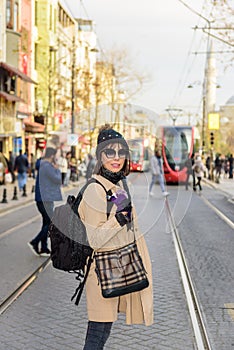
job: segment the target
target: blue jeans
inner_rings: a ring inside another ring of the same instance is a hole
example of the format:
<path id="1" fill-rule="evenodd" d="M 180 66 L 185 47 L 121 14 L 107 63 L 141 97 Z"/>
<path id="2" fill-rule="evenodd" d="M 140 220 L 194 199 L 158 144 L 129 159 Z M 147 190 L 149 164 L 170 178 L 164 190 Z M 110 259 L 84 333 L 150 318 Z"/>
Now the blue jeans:
<path id="1" fill-rule="evenodd" d="M 25 187 L 23 186 L 26 185 L 27 181 L 27 173 L 25 172 L 21 173 L 18 173 L 18 177 L 17 175 L 18 180 L 18 184 L 19 190 L 21 190 Z"/>
<path id="2" fill-rule="evenodd" d="M 53 215 L 54 202 L 36 202 L 37 207 L 39 211 L 42 216 L 42 226 L 41 230 L 36 237 L 32 240 L 33 244 L 37 244 L 38 245 L 40 241 L 41 243 L 41 250 L 44 251 L 47 249 L 47 245 L 48 229 L 51 222 L 51 219 Z"/>
<path id="3" fill-rule="evenodd" d="M 153 187 L 157 180 L 159 183 L 160 187 L 163 193 L 164 191 L 165 193 L 164 179 L 163 174 L 159 174 L 155 175 L 153 173 L 151 183 L 149 188 L 149 192 L 151 192 Z"/>
<path id="4" fill-rule="evenodd" d="M 112 322 L 99 322 L 89 321 L 86 336 L 85 344 L 83 350 L 100 350 L 104 349 L 104 346 L 110 334 L 112 325 Z"/>

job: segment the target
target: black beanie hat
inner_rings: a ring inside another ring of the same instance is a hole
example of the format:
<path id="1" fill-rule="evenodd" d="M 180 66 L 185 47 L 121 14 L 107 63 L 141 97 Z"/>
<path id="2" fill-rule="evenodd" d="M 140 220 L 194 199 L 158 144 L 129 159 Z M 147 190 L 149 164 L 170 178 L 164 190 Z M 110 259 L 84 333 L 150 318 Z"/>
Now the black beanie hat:
<path id="1" fill-rule="evenodd" d="M 101 151 L 105 149 L 108 144 L 113 143 L 118 143 L 122 144 L 124 148 L 129 149 L 128 145 L 126 141 L 122 135 L 118 132 L 111 128 L 109 129 L 105 129 L 101 130 L 98 136 L 97 140 L 96 157 L 97 155 L 97 159 L 101 152 Z"/>

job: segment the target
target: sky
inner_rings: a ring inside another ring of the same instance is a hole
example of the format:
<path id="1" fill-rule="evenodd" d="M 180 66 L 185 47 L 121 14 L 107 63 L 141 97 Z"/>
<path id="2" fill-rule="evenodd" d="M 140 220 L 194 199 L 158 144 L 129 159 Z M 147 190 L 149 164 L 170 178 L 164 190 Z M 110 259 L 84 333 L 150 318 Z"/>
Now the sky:
<path id="1" fill-rule="evenodd" d="M 165 113 L 165 109 L 181 109 L 184 116 L 189 114 L 195 118 L 201 111 L 202 84 L 204 77 L 205 63 L 207 47 L 207 35 L 200 30 L 193 30 L 195 26 L 205 27 L 206 22 L 187 8 L 178 0 L 82 0 L 64 0 L 75 17 L 87 18 L 95 21 L 98 40 L 104 52 L 116 47 L 120 49 L 127 49 L 133 65 L 140 72 L 150 75 L 150 81 L 139 95 L 134 98 L 131 102 L 160 114 Z M 233 83 L 234 79 L 234 67 L 225 70 L 226 65 L 221 62 L 222 53 L 215 54 L 217 63 L 217 83 L 222 87 L 217 89 L 216 102 L 216 109 L 225 104 L 234 93 Z M 207 0 L 183 0 L 196 11 L 206 16 L 208 11 Z M 224 45 L 214 41 L 214 51 L 231 50 L 230 46 Z M 194 87 L 189 89 L 187 85 L 191 85 Z M 229 60 L 231 54 L 226 54 Z"/>

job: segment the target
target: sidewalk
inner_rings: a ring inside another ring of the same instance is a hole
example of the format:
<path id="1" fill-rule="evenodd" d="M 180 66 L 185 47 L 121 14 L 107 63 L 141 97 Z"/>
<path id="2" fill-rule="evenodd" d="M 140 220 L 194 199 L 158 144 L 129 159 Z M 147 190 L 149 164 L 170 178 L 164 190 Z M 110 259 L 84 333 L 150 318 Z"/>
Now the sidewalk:
<path id="1" fill-rule="evenodd" d="M 16 180 L 14 184 L 1 185 L 0 188 L 0 213 L 3 213 L 7 211 L 27 204 L 34 201 L 35 193 L 35 179 L 31 178 L 28 178 L 27 182 L 26 191 L 27 195 L 26 197 L 22 196 L 23 192 L 19 192 L 17 180 Z M 85 180 L 82 176 L 78 181 L 74 182 L 70 182 L 68 186 L 62 188 L 62 192 L 65 193 L 67 192 L 74 187 L 77 187 L 85 181 Z M 6 197 L 7 203 L 2 202 L 4 198 L 3 196 L 4 194 L 4 189 L 6 189 Z M 17 195 L 17 199 L 13 201 L 15 187 L 16 187 Z"/>
<path id="2" fill-rule="evenodd" d="M 21 191 L 19 193 L 17 179 L 14 184 L 0 185 L 0 213 L 4 212 L 11 209 L 24 205 L 34 200 L 34 192 L 32 192 L 33 188 L 35 185 L 35 179 L 31 178 L 28 178 L 27 185 L 27 197 L 23 197 Z M 225 179 L 221 178 L 220 183 L 216 183 L 204 177 L 203 181 L 217 190 L 221 191 L 233 201 L 234 201 L 234 179 Z M 84 181 L 84 178 L 80 178 L 79 182 L 70 182 L 69 186 L 64 188 L 64 191 L 67 192 L 71 188 L 75 186 L 76 187 L 79 183 Z M 7 203 L 2 203 L 4 188 L 7 192 Z M 16 186 L 18 200 L 12 200 L 14 193 L 14 189 Z"/>
<path id="3" fill-rule="evenodd" d="M 35 185 L 35 179 L 31 178 L 28 178 L 26 188 L 26 192 L 27 196 L 25 197 L 21 195 L 24 193 L 20 192 L 19 191 L 17 179 L 14 184 L 10 184 L 2 185 L 0 187 L 0 213 L 4 212 L 9 210 L 26 204 L 34 200 L 34 196 L 35 194 L 36 193 L 32 192 Z M 17 199 L 13 200 L 14 195 L 14 191 L 15 187 L 17 192 L 16 195 Z M 4 196 L 4 191 L 6 188 L 6 197 L 5 199 Z M 2 203 L 6 199 L 7 203 Z"/>
<path id="4" fill-rule="evenodd" d="M 206 179 L 208 178 L 203 178 L 204 183 L 206 183 L 213 187 L 214 188 L 222 192 L 228 196 L 233 202 L 234 200 L 234 179 L 225 178 L 221 178 L 219 183 L 217 183 L 213 181 Z"/>

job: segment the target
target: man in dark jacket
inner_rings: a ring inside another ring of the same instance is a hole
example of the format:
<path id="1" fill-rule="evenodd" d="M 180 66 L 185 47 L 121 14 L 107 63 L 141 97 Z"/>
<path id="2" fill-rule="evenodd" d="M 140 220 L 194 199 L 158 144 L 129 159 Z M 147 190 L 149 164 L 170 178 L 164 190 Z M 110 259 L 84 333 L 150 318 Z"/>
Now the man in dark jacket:
<path id="1" fill-rule="evenodd" d="M 48 147 L 46 150 L 45 155 L 42 159 L 37 160 L 36 165 L 37 175 L 36 179 L 35 194 L 35 199 L 37 207 L 42 216 L 42 226 L 41 230 L 37 235 L 32 241 L 28 243 L 29 246 L 36 255 L 45 256 L 50 256 L 50 251 L 47 246 L 48 230 L 53 215 L 54 201 L 58 201 L 62 200 L 61 187 L 61 173 L 57 166 L 55 162 L 55 157 L 57 150 L 53 148 Z M 39 243 L 41 243 L 41 250 L 39 250 Z"/>
<path id="2" fill-rule="evenodd" d="M 26 156 L 22 154 L 22 150 L 20 150 L 18 155 L 15 160 L 14 169 L 18 174 L 18 184 L 20 192 L 22 189 L 23 191 L 24 186 L 26 186 L 27 180 L 27 172 L 29 164 Z"/>

